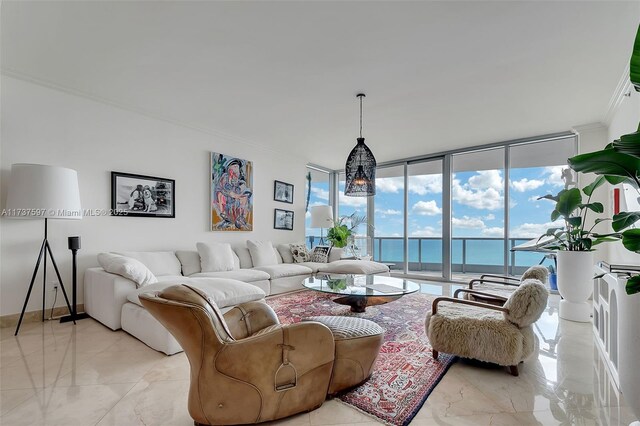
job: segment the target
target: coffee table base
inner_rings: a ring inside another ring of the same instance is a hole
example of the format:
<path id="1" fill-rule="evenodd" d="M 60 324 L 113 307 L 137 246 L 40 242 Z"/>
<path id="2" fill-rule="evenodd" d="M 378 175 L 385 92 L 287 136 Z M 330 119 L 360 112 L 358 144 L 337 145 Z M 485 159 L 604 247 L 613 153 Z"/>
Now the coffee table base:
<path id="1" fill-rule="evenodd" d="M 351 312 L 357 313 L 361 313 L 365 312 L 367 306 L 371 306 L 385 304 L 398 299 L 402 297 L 402 295 L 398 295 L 394 296 L 346 296 L 337 298 L 333 300 L 336 303 L 344 305 L 347 305 L 351 307 Z"/>

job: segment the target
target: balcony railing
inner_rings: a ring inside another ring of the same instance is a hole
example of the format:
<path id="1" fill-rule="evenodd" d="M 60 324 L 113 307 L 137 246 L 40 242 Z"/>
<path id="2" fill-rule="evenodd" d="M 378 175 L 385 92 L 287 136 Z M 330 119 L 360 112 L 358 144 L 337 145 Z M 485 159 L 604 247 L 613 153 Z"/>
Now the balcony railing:
<path id="1" fill-rule="evenodd" d="M 480 237 L 452 237 L 452 273 L 504 273 L 504 238 Z M 409 272 L 434 273 L 442 272 L 442 238 L 434 237 L 409 237 L 408 268 Z M 402 237 L 374 237 L 372 240 L 373 260 L 389 264 L 392 270 L 404 270 L 404 243 Z M 543 258 L 543 254 L 527 252 L 515 252 L 509 251 L 508 273 L 512 275 L 520 275 L 530 266 L 538 264 Z M 366 238 L 356 239 L 356 244 L 361 248 L 360 252 L 363 256 L 368 254 L 366 248 Z M 509 238 L 509 249 L 530 239 L 525 238 Z M 320 236 L 308 236 L 306 245 L 313 247 L 319 243 Z"/>

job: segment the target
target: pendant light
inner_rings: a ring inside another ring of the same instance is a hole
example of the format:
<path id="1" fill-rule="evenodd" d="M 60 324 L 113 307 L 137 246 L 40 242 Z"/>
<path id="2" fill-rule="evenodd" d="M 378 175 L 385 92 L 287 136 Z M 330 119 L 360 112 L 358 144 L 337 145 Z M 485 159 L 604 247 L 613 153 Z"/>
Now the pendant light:
<path id="1" fill-rule="evenodd" d="M 357 197 L 372 196 L 376 194 L 375 185 L 376 161 L 374 155 L 364 142 L 365 140 L 362 136 L 362 102 L 365 95 L 361 93 L 356 96 L 360 101 L 360 136 L 357 140 L 357 144 L 350 153 L 346 161 L 345 170 L 346 179 L 344 195 Z"/>

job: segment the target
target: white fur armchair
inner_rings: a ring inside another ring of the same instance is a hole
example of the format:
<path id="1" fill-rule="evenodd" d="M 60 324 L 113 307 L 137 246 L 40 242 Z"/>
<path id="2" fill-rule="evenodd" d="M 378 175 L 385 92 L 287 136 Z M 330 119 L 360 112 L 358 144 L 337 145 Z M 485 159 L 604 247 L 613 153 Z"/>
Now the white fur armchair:
<path id="1" fill-rule="evenodd" d="M 472 294 L 480 296 L 487 296 L 478 290 L 460 289 L 455 292 L 453 297 L 438 297 L 433 302 L 431 311 L 427 313 L 425 324 L 426 333 L 431 343 L 434 359 L 438 357 L 438 352 L 443 352 L 509 367 L 512 375 L 518 376 L 518 364 L 524 361 L 535 352 L 535 339 L 532 325 L 545 310 L 549 293 L 545 287 L 538 279 L 526 279 L 509 297 L 502 306 L 457 298 L 460 293 Z"/>

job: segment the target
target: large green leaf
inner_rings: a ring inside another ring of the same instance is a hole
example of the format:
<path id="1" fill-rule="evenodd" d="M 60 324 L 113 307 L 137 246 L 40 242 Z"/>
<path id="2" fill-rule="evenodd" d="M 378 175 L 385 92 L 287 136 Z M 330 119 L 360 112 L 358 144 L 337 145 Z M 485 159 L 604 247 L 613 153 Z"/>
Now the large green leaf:
<path id="1" fill-rule="evenodd" d="M 578 188 L 571 188 L 573 189 L 565 190 L 561 191 L 558 195 L 558 199 L 556 209 L 560 214 L 566 218 L 570 216 L 573 211 L 577 209 L 579 205 L 582 201 L 582 196 Z"/>
<path id="2" fill-rule="evenodd" d="M 640 25 L 639 25 L 634 44 L 632 55 L 630 61 L 630 79 L 632 83 L 635 87 L 636 91 L 640 91 Z"/>
<path id="3" fill-rule="evenodd" d="M 640 212 L 619 212 L 621 213 L 613 215 L 612 228 L 615 231 L 620 231 L 632 225 L 640 219 Z"/>
<path id="4" fill-rule="evenodd" d="M 586 208 L 591 210 L 595 212 L 596 213 L 603 213 L 604 211 L 604 207 L 602 203 L 598 202 L 594 202 L 594 203 L 585 204 L 581 204 L 580 203 L 579 208 Z"/>
<path id="5" fill-rule="evenodd" d="M 604 176 L 599 176 L 590 184 L 583 188 L 583 192 L 588 196 L 590 197 L 595 189 L 599 187 L 604 184 L 605 180 Z"/>
<path id="6" fill-rule="evenodd" d="M 605 150 L 582 154 L 572 157 L 568 159 L 569 164 L 574 171 L 586 173 L 590 172 L 602 175 L 609 175 L 626 177 L 632 180 L 637 187 L 640 182 L 640 158 L 618 152 L 612 149 L 605 149 Z"/>
<path id="7" fill-rule="evenodd" d="M 622 232 L 622 243 L 626 249 L 633 252 L 640 253 L 640 229 L 630 229 Z"/>
<path id="8" fill-rule="evenodd" d="M 578 227 L 581 225 L 582 221 L 582 217 L 578 216 L 574 216 L 576 217 L 570 217 L 566 219 L 570 226 L 571 225 L 573 227 Z"/>
<path id="9" fill-rule="evenodd" d="M 640 275 L 636 275 L 628 278 L 625 288 L 627 294 L 630 295 L 638 293 L 640 293 Z"/>
<path id="10" fill-rule="evenodd" d="M 640 130 L 633 133 L 621 136 L 620 139 L 613 142 L 613 146 L 616 151 L 621 153 L 628 154 L 633 156 L 640 157 Z"/>

